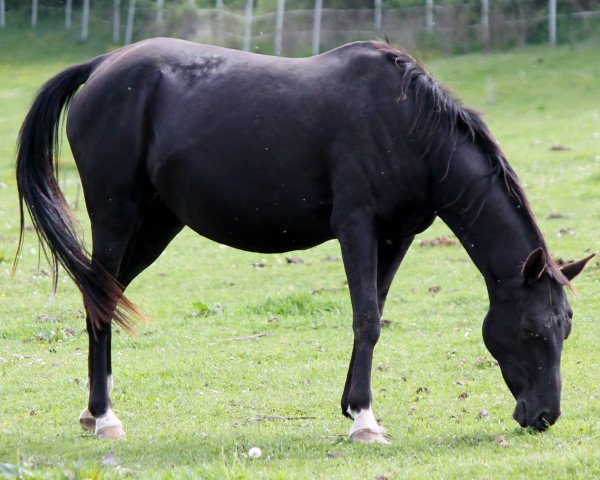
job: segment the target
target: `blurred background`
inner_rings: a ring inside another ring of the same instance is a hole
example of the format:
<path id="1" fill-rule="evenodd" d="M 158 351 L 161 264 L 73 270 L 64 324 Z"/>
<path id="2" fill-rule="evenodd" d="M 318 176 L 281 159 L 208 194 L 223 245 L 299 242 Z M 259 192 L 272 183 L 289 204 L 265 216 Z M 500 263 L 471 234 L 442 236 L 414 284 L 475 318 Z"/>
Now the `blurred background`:
<path id="1" fill-rule="evenodd" d="M 60 32 L 82 42 L 100 42 L 121 45 L 158 35 L 171 36 L 269 54 L 295 56 L 315 54 L 354 40 L 385 37 L 409 50 L 436 52 L 446 55 L 471 52 L 497 50 L 536 44 L 569 44 L 600 37 L 600 0 L 62 0 L 0 0 L 0 30 L 22 32 L 26 27 L 32 30 Z"/>

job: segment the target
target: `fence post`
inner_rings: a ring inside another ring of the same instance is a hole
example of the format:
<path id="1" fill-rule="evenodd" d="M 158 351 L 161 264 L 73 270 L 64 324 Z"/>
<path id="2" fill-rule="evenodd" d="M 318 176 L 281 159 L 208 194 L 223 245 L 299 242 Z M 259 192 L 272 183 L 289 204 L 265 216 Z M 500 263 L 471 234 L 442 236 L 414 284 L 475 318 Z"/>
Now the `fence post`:
<path id="1" fill-rule="evenodd" d="M 65 5 L 65 28 L 67 29 L 71 29 L 72 25 L 72 0 L 66 0 Z"/>
<path id="2" fill-rule="evenodd" d="M 250 50 L 251 36 L 251 31 L 253 11 L 253 0 L 246 0 L 244 27 L 243 46 L 243 50 L 248 51 Z"/>
<path id="3" fill-rule="evenodd" d="M 276 21 L 275 32 L 275 56 L 281 56 L 282 50 L 282 37 L 284 17 L 285 5 L 285 0 L 278 0 L 277 3 Z"/>
<path id="4" fill-rule="evenodd" d="M 157 0 L 157 4 L 156 21 L 157 24 L 161 25 L 163 21 L 163 12 L 164 0 Z"/>
<path id="5" fill-rule="evenodd" d="M 0 0 L 0 27 L 4 27 L 5 25 L 5 2 L 4 0 Z"/>
<path id="6" fill-rule="evenodd" d="M 90 0 L 84 0 L 83 3 L 82 23 L 81 40 L 88 40 L 89 28 L 89 18 Z"/>
<path id="7" fill-rule="evenodd" d="M 135 0 L 129 0 L 128 12 L 126 24 L 125 41 L 124 40 L 125 45 L 129 45 L 132 41 L 133 27 L 135 12 Z"/>
<path id="8" fill-rule="evenodd" d="M 217 21 L 217 35 L 218 43 L 222 45 L 224 40 L 224 34 L 223 36 L 224 26 L 223 24 L 224 20 L 224 16 L 223 11 L 224 7 L 223 0 L 215 0 L 216 15 Z"/>
<path id="9" fill-rule="evenodd" d="M 312 48 L 312 54 L 317 55 L 320 50 L 320 32 L 321 28 L 322 6 L 322 0 L 315 0 L 314 17 L 313 29 Z"/>
<path id="10" fill-rule="evenodd" d="M 374 30 L 376 33 L 380 33 L 382 28 L 382 0 L 374 0 Z"/>
<path id="11" fill-rule="evenodd" d="M 490 44 L 489 16 L 489 0 L 481 0 L 481 17 L 482 39 L 482 43 L 486 51 L 489 50 Z"/>
<path id="12" fill-rule="evenodd" d="M 556 0 L 549 0 L 549 40 L 551 48 L 556 46 L 556 28 L 557 4 Z"/>
<path id="13" fill-rule="evenodd" d="M 425 21 L 428 34 L 431 34 L 433 29 L 434 22 L 433 17 L 433 0 L 426 0 L 426 4 Z"/>
<path id="14" fill-rule="evenodd" d="M 113 34 L 112 39 L 114 44 L 118 44 L 120 40 L 121 19 L 120 10 L 121 4 L 121 0 L 114 0 L 113 5 Z"/>
<path id="15" fill-rule="evenodd" d="M 32 29 L 36 27 L 38 22 L 38 0 L 32 0 L 31 22 Z"/>

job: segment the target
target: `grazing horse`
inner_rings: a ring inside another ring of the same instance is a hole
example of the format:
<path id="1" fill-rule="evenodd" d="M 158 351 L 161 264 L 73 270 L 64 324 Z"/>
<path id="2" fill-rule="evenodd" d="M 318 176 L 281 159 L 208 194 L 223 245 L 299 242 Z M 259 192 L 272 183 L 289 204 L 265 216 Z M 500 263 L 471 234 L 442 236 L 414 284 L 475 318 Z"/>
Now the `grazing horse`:
<path id="1" fill-rule="evenodd" d="M 380 334 L 380 319 L 390 284 L 415 235 L 426 230 L 438 215 L 454 232 L 485 279 L 491 304 L 482 329 L 486 346 L 499 363 L 503 376 L 517 402 L 514 417 L 521 425 L 543 430 L 560 416 L 560 358 L 564 340 L 570 332 L 572 313 L 563 290 L 592 257 L 558 268 L 552 260 L 519 181 L 480 116 L 457 101 L 409 55 L 382 42 L 356 42 L 307 59 L 277 58 L 165 38 L 146 40 L 71 67 L 49 80 L 39 92 L 21 128 L 16 169 L 21 209 L 21 247 L 25 204 L 56 273 L 60 263 L 82 292 L 89 338 L 89 403 L 80 416 L 81 425 L 102 437 L 119 437 L 125 433 L 108 397 L 112 386 L 111 319 L 129 330 L 138 312 L 122 293 L 134 278 L 152 264 L 185 224 L 204 237 L 242 250 L 271 253 L 310 248 L 335 237 L 340 243 L 353 309 L 354 342 L 341 405 L 342 413 L 353 420 L 349 437 L 360 442 L 387 442 L 372 412 L 371 375 L 373 351 Z M 66 130 L 80 176 L 91 223 L 93 245 L 91 257 L 84 250 L 55 176 L 60 113 L 69 106 Z"/>

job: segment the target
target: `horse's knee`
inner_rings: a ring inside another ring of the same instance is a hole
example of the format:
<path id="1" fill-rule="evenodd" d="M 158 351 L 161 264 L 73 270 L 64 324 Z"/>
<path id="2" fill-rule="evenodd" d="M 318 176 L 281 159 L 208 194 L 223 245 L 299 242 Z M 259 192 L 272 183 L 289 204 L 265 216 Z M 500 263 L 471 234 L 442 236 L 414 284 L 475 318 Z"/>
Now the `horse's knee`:
<path id="1" fill-rule="evenodd" d="M 378 313 L 367 312 L 365 313 L 359 313 L 358 316 L 354 322 L 354 332 L 356 343 L 359 345 L 363 345 L 367 344 L 373 346 L 376 344 L 380 336 L 381 330 L 380 318 Z"/>

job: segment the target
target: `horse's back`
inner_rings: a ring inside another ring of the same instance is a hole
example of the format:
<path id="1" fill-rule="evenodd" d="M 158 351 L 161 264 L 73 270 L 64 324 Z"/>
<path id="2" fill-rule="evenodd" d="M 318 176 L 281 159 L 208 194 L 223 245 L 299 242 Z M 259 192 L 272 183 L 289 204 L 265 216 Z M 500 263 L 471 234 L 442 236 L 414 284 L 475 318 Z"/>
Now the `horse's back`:
<path id="1" fill-rule="evenodd" d="M 246 250 L 281 251 L 312 246 L 332 237 L 330 222 L 334 202 L 333 175 L 345 151 L 354 153 L 372 127 L 367 122 L 376 116 L 381 105 L 377 100 L 389 85 L 383 71 L 390 65 L 369 41 L 351 44 L 315 57 L 300 59 L 278 58 L 170 39 L 151 39 L 118 51 L 98 68 L 75 100 L 69 120 L 72 146 L 81 152 L 80 169 L 95 177 L 98 169 L 137 172 L 144 169 L 152 186 L 174 213 L 184 222 L 205 236 Z M 99 168 L 97 160 L 85 160 L 84 148 L 106 152 Z M 119 155 L 110 154 L 110 148 L 119 149 Z"/>

